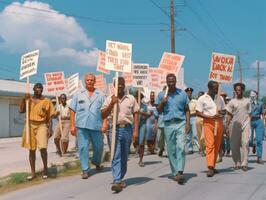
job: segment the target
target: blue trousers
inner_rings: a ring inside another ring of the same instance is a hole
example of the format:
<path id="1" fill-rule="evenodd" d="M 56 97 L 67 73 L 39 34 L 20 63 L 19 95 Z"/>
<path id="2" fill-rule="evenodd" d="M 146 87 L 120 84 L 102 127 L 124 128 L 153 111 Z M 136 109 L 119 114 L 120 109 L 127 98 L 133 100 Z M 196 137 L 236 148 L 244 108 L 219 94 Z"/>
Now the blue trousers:
<path id="1" fill-rule="evenodd" d="M 193 142 L 192 144 L 193 140 L 198 149 L 200 149 L 200 146 L 198 141 L 198 137 L 196 125 L 196 117 L 191 117 L 190 119 L 191 129 L 190 133 L 187 136 L 187 145 L 188 151 L 193 151 Z"/>
<path id="2" fill-rule="evenodd" d="M 174 176 L 180 171 L 184 171 L 185 161 L 185 147 L 186 143 L 185 124 L 185 120 L 182 121 L 173 123 L 171 123 L 165 122 L 165 127 L 164 127 L 166 143 L 167 144 L 168 156 L 169 161 L 172 173 Z"/>
<path id="3" fill-rule="evenodd" d="M 256 142 L 257 156 L 258 158 L 262 158 L 263 146 L 264 130 L 264 125 L 261 119 L 257 119 L 259 120 L 252 120 L 251 123 L 251 140 L 250 144 L 253 145 L 254 133 L 255 130 L 256 138 Z"/>
<path id="4" fill-rule="evenodd" d="M 103 136 L 101 132 L 102 131 L 97 131 L 84 128 L 77 128 L 77 132 L 78 146 L 80 161 L 82 170 L 84 171 L 88 171 L 90 170 L 89 157 L 89 148 L 90 142 L 92 143 L 93 151 L 93 156 L 92 160 L 93 164 L 100 165 L 102 159 L 103 149 Z"/>
<path id="5" fill-rule="evenodd" d="M 122 128 L 117 127 L 116 130 L 116 145 L 114 155 L 114 157 L 112 161 L 112 167 L 111 165 L 113 178 L 113 183 L 120 183 L 124 177 L 127 171 L 127 165 L 129 150 L 132 140 L 132 130 L 133 130 L 131 125 L 127 125 L 126 127 Z M 109 134 L 111 140 L 112 137 L 112 134 Z"/>

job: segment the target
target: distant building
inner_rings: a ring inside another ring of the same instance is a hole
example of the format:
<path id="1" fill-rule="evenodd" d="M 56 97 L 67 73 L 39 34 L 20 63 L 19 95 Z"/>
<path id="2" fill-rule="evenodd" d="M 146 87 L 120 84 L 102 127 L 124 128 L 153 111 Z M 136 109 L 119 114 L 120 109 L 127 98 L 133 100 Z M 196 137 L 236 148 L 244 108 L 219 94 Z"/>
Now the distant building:
<path id="1" fill-rule="evenodd" d="M 19 112 L 19 108 L 20 102 L 25 93 L 26 89 L 26 83 L 22 82 L 7 80 L 0 80 L 0 138 L 14 137 L 21 136 L 24 125 L 25 119 L 25 114 L 20 114 Z M 48 97 L 50 96 L 47 92 L 44 85 L 44 88 L 43 95 Z M 30 93 L 33 94 L 33 85 L 35 84 L 30 84 Z"/>

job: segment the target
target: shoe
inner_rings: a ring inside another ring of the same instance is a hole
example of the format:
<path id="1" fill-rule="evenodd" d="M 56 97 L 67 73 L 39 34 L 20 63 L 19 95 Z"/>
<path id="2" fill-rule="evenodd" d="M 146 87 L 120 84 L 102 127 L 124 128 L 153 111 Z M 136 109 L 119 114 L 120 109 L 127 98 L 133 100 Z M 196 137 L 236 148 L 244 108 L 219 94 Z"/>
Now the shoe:
<path id="1" fill-rule="evenodd" d="M 242 167 L 238 166 L 233 167 L 234 170 L 238 170 Z"/>
<path id="2" fill-rule="evenodd" d="M 122 188 L 120 183 L 116 183 L 112 185 L 111 190 L 117 192 L 115 193 L 121 192 L 123 188 Z"/>
<path id="3" fill-rule="evenodd" d="M 126 183 L 123 181 L 122 181 L 119 183 L 120 185 L 123 189 L 126 188 Z"/>
<path id="4" fill-rule="evenodd" d="M 178 184 L 182 184 L 181 185 L 184 183 L 185 179 L 184 175 L 179 173 L 174 177 L 174 180 L 178 182 Z"/>
<path id="5" fill-rule="evenodd" d="M 96 170 L 99 171 L 103 170 L 103 165 L 96 165 Z"/>
<path id="6" fill-rule="evenodd" d="M 34 175 L 29 175 L 29 177 L 28 175 L 26 179 L 29 181 L 31 181 L 37 177 Z"/>
<path id="7" fill-rule="evenodd" d="M 206 175 L 208 176 L 206 177 L 213 177 L 214 175 L 215 174 L 213 169 L 210 169 L 208 170 Z"/>
<path id="8" fill-rule="evenodd" d="M 261 158 L 257 158 L 257 164 L 262 164 L 263 166 L 264 163 Z"/>
<path id="9" fill-rule="evenodd" d="M 88 179 L 89 177 L 89 173 L 87 171 L 83 171 L 82 175 L 82 179 Z"/>
<path id="10" fill-rule="evenodd" d="M 158 154 L 159 157 L 162 157 L 163 155 L 163 150 L 160 150 Z"/>
<path id="11" fill-rule="evenodd" d="M 252 150 L 253 154 L 256 154 L 256 146 L 253 146 Z"/>
<path id="12" fill-rule="evenodd" d="M 193 150 L 189 150 L 191 151 L 188 151 L 189 156 L 190 155 L 194 153 Z"/>
<path id="13" fill-rule="evenodd" d="M 241 169 L 246 172 L 247 170 L 248 172 L 248 167 L 246 166 L 242 166 Z"/>
<path id="14" fill-rule="evenodd" d="M 139 162 L 138 165 L 141 167 L 145 167 L 145 164 L 143 162 Z"/>

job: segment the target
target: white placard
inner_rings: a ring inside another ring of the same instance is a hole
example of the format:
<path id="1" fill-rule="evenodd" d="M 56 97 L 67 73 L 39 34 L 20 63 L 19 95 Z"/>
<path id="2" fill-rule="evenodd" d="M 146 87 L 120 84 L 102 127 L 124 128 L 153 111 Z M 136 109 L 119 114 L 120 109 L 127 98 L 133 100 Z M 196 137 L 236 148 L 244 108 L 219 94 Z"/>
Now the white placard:
<path id="1" fill-rule="evenodd" d="M 23 55 L 21 58 L 20 76 L 20 80 L 24 78 L 28 77 L 37 73 L 37 69 L 39 56 L 39 50 L 34 50 L 36 51 L 33 51 Z"/>

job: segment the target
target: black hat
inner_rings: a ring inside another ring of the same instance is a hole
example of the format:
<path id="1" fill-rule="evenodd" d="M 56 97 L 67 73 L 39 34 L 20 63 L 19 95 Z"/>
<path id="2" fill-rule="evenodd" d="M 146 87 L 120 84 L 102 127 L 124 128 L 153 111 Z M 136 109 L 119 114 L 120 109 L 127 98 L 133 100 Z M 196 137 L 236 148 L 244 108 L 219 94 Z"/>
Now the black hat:
<path id="1" fill-rule="evenodd" d="M 185 89 L 185 93 L 186 92 L 190 91 L 193 92 L 193 88 L 188 87 L 188 88 Z"/>

